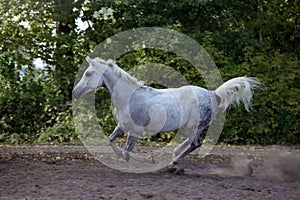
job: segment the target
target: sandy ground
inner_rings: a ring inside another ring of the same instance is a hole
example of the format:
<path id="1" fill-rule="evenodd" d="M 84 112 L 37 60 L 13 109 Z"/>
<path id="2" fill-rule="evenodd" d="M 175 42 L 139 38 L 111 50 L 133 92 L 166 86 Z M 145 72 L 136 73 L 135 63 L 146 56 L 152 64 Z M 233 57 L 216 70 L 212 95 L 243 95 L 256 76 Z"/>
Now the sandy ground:
<path id="1" fill-rule="evenodd" d="M 83 147 L 57 146 L 12 146 L 8 147 L 0 146 L 0 199 L 86 199 L 129 199 L 172 199 L 188 200 L 199 199 L 278 199 L 300 199 L 300 157 L 299 150 L 276 148 L 271 150 L 261 149 L 247 150 L 239 149 L 235 150 L 229 149 L 217 150 L 207 157 L 199 159 L 195 154 L 188 157 L 180 166 L 185 169 L 183 173 L 171 173 L 163 169 L 157 172 L 145 173 L 125 173 L 107 167 L 97 160 L 93 159 Z"/>

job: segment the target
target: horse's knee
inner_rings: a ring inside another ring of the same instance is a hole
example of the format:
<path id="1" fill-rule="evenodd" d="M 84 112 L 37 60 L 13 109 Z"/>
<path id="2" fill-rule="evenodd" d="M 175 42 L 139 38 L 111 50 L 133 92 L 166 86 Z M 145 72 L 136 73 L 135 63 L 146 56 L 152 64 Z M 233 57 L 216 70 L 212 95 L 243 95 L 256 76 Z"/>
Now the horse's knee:
<path id="1" fill-rule="evenodd" d="M 123 130 L 120 129 L 118 125 L 113 132 L 109 137 L 109 142 L 111 143 L 112 141 L 113 143 L 116 138 L 124 133 Z"/>
<path id="2" fill-rule="evenodd" d="M 138 137 L 133 136 L 129 134 L 127 138 L 126 145 L 125 144 L 125 149 L 126 151 L 131 152 L 133 149 L 136 142 L 138 138 Z"/>

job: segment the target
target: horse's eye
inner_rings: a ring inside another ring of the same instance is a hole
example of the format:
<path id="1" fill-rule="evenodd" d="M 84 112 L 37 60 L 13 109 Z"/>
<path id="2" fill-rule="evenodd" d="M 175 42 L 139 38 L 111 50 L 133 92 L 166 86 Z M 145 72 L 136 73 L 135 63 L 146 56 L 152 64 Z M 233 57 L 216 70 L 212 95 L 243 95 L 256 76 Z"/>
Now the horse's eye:
<path id="1" fill-rule="evenodd" d="M 86 74 L 85 75 L 89 77 L 90 76 L 92 75 L 92 71 L 86 71 Z"/>

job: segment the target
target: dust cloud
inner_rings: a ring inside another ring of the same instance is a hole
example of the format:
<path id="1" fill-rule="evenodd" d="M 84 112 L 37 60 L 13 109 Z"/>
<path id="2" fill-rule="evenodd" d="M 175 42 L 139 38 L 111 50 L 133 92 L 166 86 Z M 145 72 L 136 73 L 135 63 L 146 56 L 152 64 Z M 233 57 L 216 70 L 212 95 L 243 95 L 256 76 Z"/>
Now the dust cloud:
<path id="1" fill-rule="evenodd" d="M 270 153 L 270 154 L 265 160 L 265 161 L 262 167 L 261 175 L 267 177 L 275 179 L 288 180 L 300 180 L 300 155 L 295 153 L 293 153 L 286 151 L 274 151 Z"/>
<path id="2" fill-rule="evenodd" d="M 280 151 L 271 151 L 263 158 L 258 159 L 254 157 L 252 158 L 248 158 L 237 156 L 232 157 L 231 161 L 228 165 L 209 170 L 209 174 L 224 177 L 231 177 L 252 176 L 260 178 L 266 178 L 280 180 L 295 181 L 300 180 L 300 154 L 290 152 L 285 150 L 284 151 Z"/>

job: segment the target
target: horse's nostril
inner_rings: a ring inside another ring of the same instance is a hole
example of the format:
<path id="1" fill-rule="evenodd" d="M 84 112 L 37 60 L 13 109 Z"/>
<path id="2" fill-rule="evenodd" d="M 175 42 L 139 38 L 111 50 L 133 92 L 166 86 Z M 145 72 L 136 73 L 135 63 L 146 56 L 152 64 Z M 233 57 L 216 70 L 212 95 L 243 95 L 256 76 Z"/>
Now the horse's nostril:
<path id="1" fill-rule="evenodd" d="M 76 92 L 75 88 L 72 92 L 72 97 L 75 98 L 79 98 L 79 94 L 77 90 Z"/>

